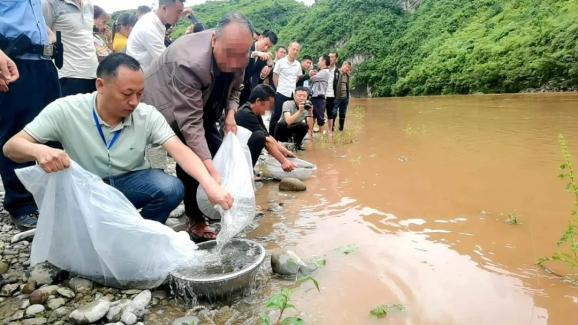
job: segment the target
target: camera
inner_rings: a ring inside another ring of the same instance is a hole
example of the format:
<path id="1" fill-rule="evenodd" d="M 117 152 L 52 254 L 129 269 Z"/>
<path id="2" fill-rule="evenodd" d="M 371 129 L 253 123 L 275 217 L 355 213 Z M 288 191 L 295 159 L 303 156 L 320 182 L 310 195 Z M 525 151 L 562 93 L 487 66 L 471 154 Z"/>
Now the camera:
<path id="1" fill-rule="evenodd" d="M 313 105 L 311 101 L 307 100 L 304 104 L 305 111 L 306 110 L 311 110 L 313 107 Z"/>

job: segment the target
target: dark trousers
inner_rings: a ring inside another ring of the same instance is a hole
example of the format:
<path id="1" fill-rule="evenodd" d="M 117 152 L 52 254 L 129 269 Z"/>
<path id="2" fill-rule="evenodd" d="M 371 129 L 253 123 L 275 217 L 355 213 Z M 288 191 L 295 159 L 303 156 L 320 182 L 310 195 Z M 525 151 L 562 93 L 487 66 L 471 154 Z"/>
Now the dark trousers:
<path id="1" fill-rule="evenodd" d="M 333 120 L 337 117 L 336 116 L 333 112 L 334 103 L 335 101 L 335 97 L 326 97 L 326 104 L 327 118 Z"/>
<path id="2" fill-rule="evenodd" d="M 285 121 L 280 121 L 277 125 L 275 132 L 275 138 L 279 141 L 283 142 L 287 142 L 292 141 L 299 147 L 302 143 L 303 139 L 307 133 L 309 129 L 306 123 L 300 122 L 293 124 L 289 126 Z"/>
<path id="3" fill-rule="evenodd" d="M 96 91 L 96 87 L 95 83 L 96 79 L 89 79 L 67 78 L 62 78 L 59 80 L 62 91 L 62 96 L 65 97 L 71 95 L 90 93 Z"/>
<path id="4" fill-rule="evenodd" d="M 252 133 L 252 134 L 248 140 L 247 144 L 249 148 L 251 155 L 253 168 L 255 166 L 258 159 L 262 151 L 265 146 L 267 136 L 265 132 L 260 130 Z"/>
<path id="5" fill-rule="evenodd" d="M 184 201 L 185 211 L 192 223 L 196 223 L 203 222 L 205 219 L 202 213 L 199 209 L 196 198 L 196 194 L 199 183 L 194 178 L 190 176 L 177 164 L 176 169 L 177 176 L 183 183 L 185 191 Z M 204 124 L 205 136 L 211 156 L 214 157 L 223 141 L 223 135 L 217 127 L 215 123 Z M 184 142 L 184 138 L 180 132 L 176 132 L 180 139 Z"/>
<path id="6" fill-rule="evenodd" d="M 315 97 L 311 98 L 311 101 L 313 105 L 313 118 L 317 120 L 317 124 L 321 127 L 325 124 L 325 113 L 326 101 L 325 97 L 321 96 L 319 97 Z"/>
<path id="7" fill-rule="evenodd" d="M 282 114 L 282 107 L 285 102 L 292 99 L 291 97 L 287 97 L 279 93 L 276 93 L 275 100 L 275 106 L 273 111 L 271 117 L 269 125 L 269 131 L 272 135 L 274 133 L 276 126 Z"/>
<path id="8" fill-rule="evenodd" d="M 336 100 L 333 106 L 332 113 L 335 119 L 338 115 L 339 117 L 339 130 L 343 130 L 347 111 L 349 102 L 349 98 L 347 97 L 345 98 Z"/>
<path id="9" fill-rule="evenodd" d="M 127 199 L 138 209 L 142 209 L 141 214 L 143 218 L 156 221 L 164 224 L 173 210 L 178 206 L 183 199 L 184 193 L 183 185 L 180 180 L 173 176 L 166 174 L 161 169 L 148 169 L 131 172 L 121 175 L 103 179 L 108 184 L 114 187 L 124 194 Z"/>
<path id="10" fill-rule="evenodd" d="M 61 95 L 57 72 L 52 62 L 45 60 L 23 60 L 15 59 L 20 76 L 19 80 L 9 85 L 8 93 L 0 93 L 0 149 L 14 135 L 20 131 L 39 114 L 42 109 Z M 33 162 L 20 164 L 7 159 L 0 150 L 0 173 L 5 191 L 4 204 L 4 209 L 14 216 L 19 216 L 32 213 L 38 210 L 32 195 L 23 187 L 13 170 L 35 164 Z"/>

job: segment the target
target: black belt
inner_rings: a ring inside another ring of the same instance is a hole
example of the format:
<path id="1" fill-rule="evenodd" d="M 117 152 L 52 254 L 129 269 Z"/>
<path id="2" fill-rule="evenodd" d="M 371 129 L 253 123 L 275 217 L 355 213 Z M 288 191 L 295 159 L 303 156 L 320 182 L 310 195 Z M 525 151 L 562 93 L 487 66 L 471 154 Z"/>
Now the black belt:
<path id="1" fill-rule="evenodd" d="M 47 45 L 31 44 L 21 53 L 18 55 L 27 54 L 35 54 L 44 57 L 48 58 L 52 58 L 54 53 L 53 45 Z M 6 50 L 15 39 L 12 39 L 0 38 L 0 49 Z"/>

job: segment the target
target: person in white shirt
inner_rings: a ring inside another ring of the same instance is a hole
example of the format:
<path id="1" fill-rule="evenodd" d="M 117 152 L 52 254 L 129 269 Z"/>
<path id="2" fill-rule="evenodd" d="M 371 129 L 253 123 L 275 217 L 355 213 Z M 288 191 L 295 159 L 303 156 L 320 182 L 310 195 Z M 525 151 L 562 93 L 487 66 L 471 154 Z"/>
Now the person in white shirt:
<path id="1" fill-rule="evenodd" d="M 138 20 L 129 36 L 126 50 L 126 54 L 130 55 L 139 61 L 145 74 L 146 74 L 151 67 L 153 62 L 163 53 L 166 48 L 164 41 L 165 37 L 166 29 L 165 25 L 175 25 L 183 11 L 183 4 L 184 0 L 159 0 L 159 7 L 156 11 L 147 13 Z"/>
<path id="2" fill-rule="evenodd" d="M 44 18 L 49 29 L 55 32 L 61 32 L 64 49 L 64 63 L 62 68 L 58 72 L 62 92 L 62 96 L 72 95 L 82 93 L 91 93 L 96 90 L 95 82 L 98 62 L 93 36 L 94 8 L 91 0 L 42 0 L 42 9 Z"/>
<path id="3" fill-rule="evenodd" d="M 329 65 L 330 76 L 328 82 L 328 86 L 326 94 L 326 102 L 328 122 L 328 129 L 331 134 L 334 128 L 334 123 L 336 116 L 333 115 L 334 108 L 335 104 L 335 94 L 337 82 L 336 75 L 338 79 L 339 73 L 339 69 L 337 68 L 337 64 L 339 56 L 337 52 L 329 52 L 330 62 L 330 67 Z"/>
<path id="4" fill-rule="evenodd" d="M 275 99 L 275 107 L 272 113 L 269 125 L 269 132 L 274 134 L 276 125 L 281 116 L 283 104 L 286 101 L 291 100 L 299 77 L 302 73 L 301 65 L 297 58 L 299 54 L 301 46 L 298 42 L 292 42 L 288 48 L 288 52 L 287 56 L 277 61 L 273 71 L 273 81 L 276 87 L 277 91 Z"/>

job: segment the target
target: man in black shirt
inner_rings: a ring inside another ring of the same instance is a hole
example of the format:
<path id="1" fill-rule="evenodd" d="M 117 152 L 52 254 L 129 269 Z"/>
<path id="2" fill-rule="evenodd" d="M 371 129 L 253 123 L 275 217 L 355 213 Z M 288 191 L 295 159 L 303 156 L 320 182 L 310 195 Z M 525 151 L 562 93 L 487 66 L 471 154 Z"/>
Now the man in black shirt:
<path id="1" fill-rule="evenodd" d="M 267 85 L 257 85 L 251 92 L 249 98 L 249 102 L 245 103 L 237 112 L 235 116 L 237 125 L 245 128 L 252 132 L 247 144 L 250 150 L 253 166 L 255 165 L 263 148 L 266 148 L 271 155 L 280 162 L 283 170 L 287 172 L 292 171 L 296 166 L 287 157 L 295 157 L 292 153 L 274 139 L 268 132 L 261 117 L 274 106 L 275 90 L 271 87 Z"/>

